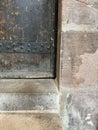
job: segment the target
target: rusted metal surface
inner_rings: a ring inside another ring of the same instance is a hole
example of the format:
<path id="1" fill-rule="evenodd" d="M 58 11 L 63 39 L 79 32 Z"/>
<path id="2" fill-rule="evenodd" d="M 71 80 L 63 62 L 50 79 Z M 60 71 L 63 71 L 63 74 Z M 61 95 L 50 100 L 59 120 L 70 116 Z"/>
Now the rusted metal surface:
<path id="1" fill-rule="evenodd" d="M 7 77 L 5 78 L 13 77 L 18 78 L 16 73 L 25 72 L 27 73 L 20 73 L 22 74 L 22 78 L 28 77 L 29 72 L 33 75 L 29 77 L 39 77 L 40 74 L 36 76 L 34 73 L 39 71 L 40 72 L 44 74 L 40 77 L 46 76 L 44 77 L 53 77 L 54 69 L 54 63 L 53 61 L 55 56 L 54 52 L 55 48 L 54 41 L 55 43 L 55 29 L 56 25 L 55 14 L 55 4 L 56 4 L 55 0 L 49 0 L 51 1 L 45 0 L 1 0 L 0 3 L 0 78 Z M 13 73 L 13 75 L 12 76 L 8 74 L 8 77 L 6 73 Z M 47 76 L 44 75 L 47 73 Z"/>
<path id="2" fill-rule="evenodd" d="M 20 53 L 49 53 L 52 51 L 50 50 L 51 44 L 48 43 L 48 46 L 47 43 L 36 43 L 28 42 L 30 43 L 26 42 L 9 42 L 11 41 L 7 42 L 9 41 L 0 43 L 0 52 L 5 53 L 5 52 L 9 53 L 7 52 L 13 53 L 17 53 L 15 52 Z"/>
<path id="3" fill-rule="evenodd" d="M 2 53 L 4 54 L 0 54 L 0 78 L 7 78 L 7 77 L 11 78 L 15 77 L 13 78 L 32 78 L 40 76 L 41 77 L 48 77 L 46 76 L 50 77 L 52 76 L 52 72 L 50 72 L 51 68 L 50 67 L 51 62 L 50 59 L 50 54 L 30 54 L 14 53 Z"/>

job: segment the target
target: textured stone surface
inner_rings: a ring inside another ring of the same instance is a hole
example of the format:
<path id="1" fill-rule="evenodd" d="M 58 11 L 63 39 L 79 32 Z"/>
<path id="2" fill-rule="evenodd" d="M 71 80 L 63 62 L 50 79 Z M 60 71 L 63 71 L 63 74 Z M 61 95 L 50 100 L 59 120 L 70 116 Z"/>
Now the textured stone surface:
<path id="1" fill-rule="evenodd" d="M 85 4 L 93 7 L 97 9 L 98 9 L 98 0 L 77 0 L 77 1 Z"/>
<path id="2" fill-rule="evenodd" d="M 98 50 L 98 37 L 97 39 L 98 33 L 96 32 L 97 33 L 87 32 L 82 32 L 68 31 L 70 32 L 62 33 L 62 50 L 61 69 L 61 86 L 68 86 L 68 87 L 72 86 L 77 87 L 85 87 L 89 86 L 93 87 L 98 85 Z"/>
<path id="3" fill-rule="evenodd" d="M 0 82 L 0 110 L 1 112 L 5 111 L 10 112 L 14 111 L 15 112 L 19 111 L 23 112 L 28 111 L 36 111 L 36 110 L 57 112 L 59 108 L 59 97 L 55 82 L 51 79 L 6 79 L 1 79 Z"/>
<path id="4" fill-rule="evenodd" d="M 64 87 L 77 87 L 75 88 L 84 87 L 93 87 L 98 86 L 98 61 L 97 63 L 98 55 L 98 10 L 98 1 L 96 0 L 62 0 L 62 23 L 61 42 L 61 50 L 60 54 L 61 58 L 60 63 L 60 85 Z"/>
<path id="5" fill-rule="evenodd" d="M 39 93 L 41 94 L 45 93 L 43 94 L 53 93 L 57 93 L 57 90 L 55 82 L 53 79 L 6 79 L 8 80 L 4 79 L 0 79 L 0 93 L 34 93 L 32 94 L 37 93 L 35 94 Z"/>
<path id="6" fill-rule="evenodd" d="M 69 94 L 68 94 L 66 106 L 68 118 L 68 130 L 98 130 L 98 91 L 94 92 L 95 91 L 91 92 L 77 92 Z"/>
<path id="7" fill-rule="evenodd" d="M 63 0 L 62 3 L 62 12 L 63 10 L 62 15 L 63 22 L 69 23 L 84 24 L 91 24 L 89 25 L 94 24 L 98 24 L 98 1 L 96 0 Z"/>
<path id="8" fill-rule="evenodd" d="M 31 114 L 27 114 L 23 115 L 19 114 L 15 115 L 11 114 L 6 115 L 2 114 L 0 116 L 0 130 L 62 130 L 59 116 L 54 114 L 50 115 L 52 114 L 41 114 L 43 115 L 37 114 L 38 115 Z"/>
<path id="9" fill-rule="evenodd" d="M 21 94 L 17 93 L 19 94 L 12 93 L 14 94 L 7 93 L 9 94 L 4 93 L 0 93 L 0 112 L 7 111 L 11 112 L 12 111 L 25 111 L 23 112 L 27 111 L 40 110 L 48 110 L 53 111 L 51 110 L 58 111 L 59 107 L 59 96 L 56 94 L 39 94 L 41 93 L 37 94 Z"/>
<path id="10" fill-rule="evenodd" d="M 62 0 L 62 17 L 61 26 L 62 24 L 61 31 L 61 38 L 60 65 L 60 84 L 62 93 L 61 96 L 61 113 L 63 124 L 63 129 L 66 130 L 98 130 L 98 77 L 98 0 Z M 67 97 L 67 101 L 66 103 L 66 99 Z"/>

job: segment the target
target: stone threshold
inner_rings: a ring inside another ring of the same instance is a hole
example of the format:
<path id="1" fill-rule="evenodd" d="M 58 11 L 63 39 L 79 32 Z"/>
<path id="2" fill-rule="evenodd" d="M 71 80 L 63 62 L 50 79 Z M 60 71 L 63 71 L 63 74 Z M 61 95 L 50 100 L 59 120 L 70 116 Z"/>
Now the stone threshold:
<path id="1" fill-rule="evenodd" d="M 52 79 L 0 79 L 0 93 L 34 93 L 32 94 L 37 93 L 42 93 L 40 94 L 45 93 L 45 94 L 48 93 L 58 93 L 58 91 L 55 81 Z"/>
<path id="2" fill-rule="evenodd" d="M 6 79 L 1 79 L 0 82 L 0 113 L 58 113 L 59 111 L 59 95 L 58 91 L 54 82 L 54 80 L 48 79 Z"/>
<path id="3" fill-rule="evenodd" d="M 0 114 L 0 130 L 34 130 L 32 129 L 37 130 L 62 130 L 62 125 L 60 117 L 58 114 L 45 113 L 39 114 L 40 113 L 35 114 L 31 114 L 25 113 L 27 114 Z"/>

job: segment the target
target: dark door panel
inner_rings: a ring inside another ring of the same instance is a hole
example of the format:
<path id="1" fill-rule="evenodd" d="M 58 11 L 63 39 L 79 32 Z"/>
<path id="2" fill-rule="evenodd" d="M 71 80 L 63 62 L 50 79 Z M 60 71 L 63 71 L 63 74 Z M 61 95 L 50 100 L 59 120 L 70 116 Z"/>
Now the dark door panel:
<path id="1" fill-rule="evenodd" d="M 50 54 L 30 54 L 14 53 L 3 53 L 1 54 L 0 55 L 0 78 L 7 78 L 7 77 L 11 78 L 15 77 L 13 78 L 27 78 L 44 77 L 49 77 L 53 76 L 51 71 L 49 70 L 51 70 L 50 66 L 51 68 L 50 61 L 51 63 L 50 58 Z"/>
<path id="2" fill-rule="evenodd" d="M 55 43 L 56 29 L 55 31 L 56 23 L 56 18 L 55 20 L 56 12 L 55 8 L 56 4 L 56 0 L 0 0 L 0 78 L 29 78 L 50 77 L 54 77 L 54 67 L 55 47 Z"/>

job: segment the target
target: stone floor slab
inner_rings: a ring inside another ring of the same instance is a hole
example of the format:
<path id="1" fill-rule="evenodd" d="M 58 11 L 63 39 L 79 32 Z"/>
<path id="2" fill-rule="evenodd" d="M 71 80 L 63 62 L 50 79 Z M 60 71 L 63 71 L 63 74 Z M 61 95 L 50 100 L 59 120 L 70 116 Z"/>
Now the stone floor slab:
<path id="1" fill-rule="evenodd" d="M 55 114 L 0 114 L 0 130 L 62 130 L 59 116 Z"/>

